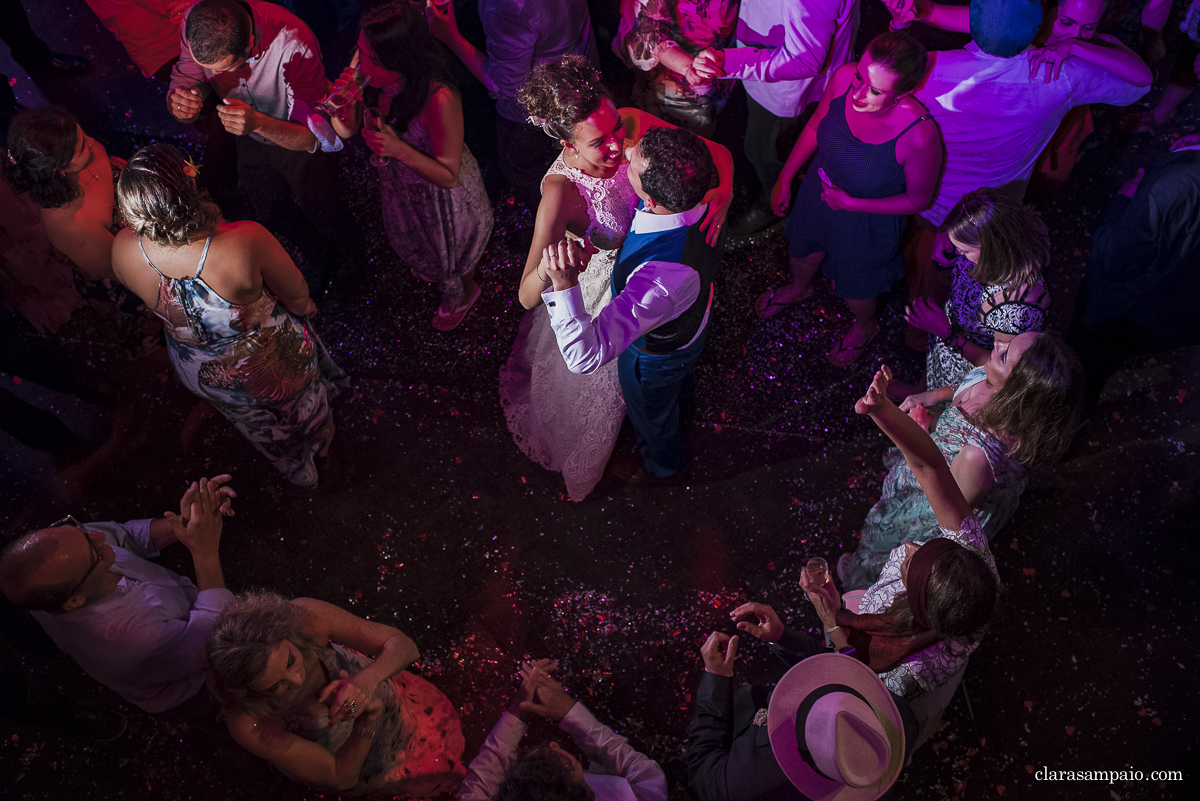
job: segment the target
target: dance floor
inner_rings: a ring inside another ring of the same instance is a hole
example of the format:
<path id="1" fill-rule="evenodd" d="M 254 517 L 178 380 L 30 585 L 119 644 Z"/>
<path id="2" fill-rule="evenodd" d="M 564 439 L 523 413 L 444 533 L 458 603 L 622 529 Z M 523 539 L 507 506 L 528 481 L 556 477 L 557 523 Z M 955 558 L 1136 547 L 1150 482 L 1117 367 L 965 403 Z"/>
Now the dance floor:
<path id="1" fill-rule="evenodd" d="M 195 399 L 175 381 L 160 343 L 152 348 L 99 301 L 77 312 L 57 337 L 68 350 L 122 382 L 139 418 L 138 436 L 90 485 L 71 494 L 57 486 L 49 457 L 0 438 L 0 512 L 7 537 L 71 514 L 83 521 L 156 516 L 176 505 L 187 480 L 232 472 L 238 514 L 226 524 L 220 551 L 229 587 L 320 598 L 403 629 L 423 652 L 416 670 L 446 692 L 461 712 L 470 757 L 505 705 L 520 658 L 553 656 L 571 693 L 665 767 L 673 798 L 688 799 L 683 754 L 703 639 L 714 629 L 731 632 L 729 611 L 746 598 L 770 603 L 796 627 L 814 630 L 819 622 L 798 587 L 799 567 L 812 555 L 830 560 L 856 545 L 856 530 L 879 492 L 886 439 L 852 408 L 881 361 L 915 379 L 922 359 L 904 346 L 899 292 L 885 300 L 881 333 L 849 370 L 831 367 L 823 355 L 850 323 L 824 283 L 813 299 L 762 322 L 752 302 L 786 270 L 786 244 L 781 235 L 728 254 L 717 288 L 712 337 L 698 369 L 688 431 L 694 457 L 688 482 L 674 489 L 632 490 L 605 481 L 582 504 L 566 501 L 560 478 L 524 458 L 509 435 L 495 388 L 524 312 L 515 296 L 533 216 L 506 196 L 494 195 L 498 224 L 479 276 L 484 296 L 457 331 L 431 329 L 437 294 L 396 260 L 381 231 L 377 183 L 360 140 L 347 147 L 348 196 L 374 256 L 358 286 L 334 285 L 314 323 L 353 383 L 334 403 L 338 434 L 316 490 L 290 487 L 220 416 L 184 430 Z M 1015 517 L 992 544 L 1003 583 L 1002 612 L 975 657 L 938 733 L 914 757 L 890 799 L 1131 799 L 1196 798 L 1198 703 L 1191 673 L 1200 668 L 1198 559 L 1200 348 L 1133 360 L 1118 374 L 1065 460 L 1034 475 Z M 5 721 L 0 746 L 0 794 L 9 799 L 233 799 L 245 789 L 220 760 L 189 746 L 184 725 L 146 716 L 85 676 L 67 658 L 34 651 L 23 654 L 32 682 L 88 706 L 123 711 L 130 725 L 121 739 L 96 745 Z M 56 48 L 95 58 L 88 75 L 34 87 L 4 52 L 0 61 L 25 103 L 39 96 L 74 108 L 85 129 L 120 157 L 157 138 L 198 154 L 198 135 L 168 120 L 160 85 L 143 78 L 81 0 L 64 0 L 31 11 L 34 27 Z M 1169 147 L 1169 134 L 1128 139 L 1110 134 L 1116 113 L 1097 112 L 1097 133 L 1065 192 L 1044 210 L 1053 239 L 1051 328 L 1065 330 L 1098 215 L 1118 185 Z M 104 417 L 76 400 L 22 383 L 14 389 L 91 436 L 104 434 Z M 1189 782 L 1046 782 L 1036 776 L 1042 770 L 1182 770 Z M 743 641 L 737 680 L 766 682 L 778 669 L 764 645 Z M 487 125 L 491 112 L 477 87 L 467 87 L 467 127 Z M 269 797 L 281 799 L 332 797 L 284 781 Z M 1176 134 L 1194 131 L 1200 104 L 1193 99 L 1169 129 Z M 191 569 L 186 550 L 175 548 L 161 560 L 186 575 Z M 330 64 L 347 57 L 345 36 L 326 51 Z M 488 137 L 477 132 L 467 137 L 486 156 Z M 529 738 L 556 736 L 549 726 L 535 725 Z M 617 448 L 633 446 L 627 429 Z"/>

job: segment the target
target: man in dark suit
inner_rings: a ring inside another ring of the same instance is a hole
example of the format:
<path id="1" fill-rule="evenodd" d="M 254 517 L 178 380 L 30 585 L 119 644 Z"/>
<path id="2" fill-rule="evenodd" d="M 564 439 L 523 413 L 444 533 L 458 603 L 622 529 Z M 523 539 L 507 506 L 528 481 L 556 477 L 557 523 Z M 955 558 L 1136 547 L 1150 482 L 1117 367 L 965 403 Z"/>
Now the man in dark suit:
<path id="1" fill-rule="evenodd" d="M 908 702 L 890 692 L 876 674 L 852 656 L 828 653 L 821 644 L 803 633 L 787 628 L 768 605 L 748 603 L 733 612 L 742 630 L 772 644 L 772 650 L 789 669 L 773 689 L 756 684 L 733 690 L 733 671 L 739 637 L 714 631 L 700 649 L 705 669 L 696 692 L 695 713 L 689 734 L 686 757 L 690 789 L 702 801 L 795 801 L 830 796 L 845 777 L 834 777 L 829 765 L 845 764 L 847 753 L 838 754 L 833 742 L 796 743 L 798 734 L 823 728 L 815 716 L 809 726 L 804 718 L 821 712 L 817 701 L 834 687 L 848 686 L 865 696 L 880 721 L 887 721 L 887 758 L 882 761 L 877 775 L 850 788 L 842 786 L 846 799 L 873 799 L 881 796 L 895 779 L 912 743 L 918 738 L 918 722 Z M 813 766 L 826 769 L 814 773 Z"/>
<path id="2" fill-rule="evenodd" d="M 1089 407 L 1096 403 L 1108 377 L 1131 355 L 1161 351 L 1200 342 L 1200 328 L 1195 321 L 1200 296 L 1200 133 L 1179 139 L 1168 153 L 1123 186 L 1111 202 L 1094 236 L 1091 261 L 1077 297 L 1075 312 L 1068 338 L 1084 362 Z"/>

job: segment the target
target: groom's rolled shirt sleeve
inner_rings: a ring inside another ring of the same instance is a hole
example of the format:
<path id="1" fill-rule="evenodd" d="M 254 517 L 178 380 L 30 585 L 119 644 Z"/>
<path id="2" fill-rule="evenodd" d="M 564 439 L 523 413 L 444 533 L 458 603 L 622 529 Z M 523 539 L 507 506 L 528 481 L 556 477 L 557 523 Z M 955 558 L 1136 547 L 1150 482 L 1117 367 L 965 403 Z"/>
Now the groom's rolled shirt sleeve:
<path id="1" fill-rule="evenodd" d="M 675 262 L 647 261 L 631 274 L 624 289 L 593 319 L 587 311 L 578 285 L 562 291 L 546 290 L 542 295 L 559 348 L 570 372 L 590 374 L 615 358 L 644 334 L 684 313 L 698 298 L 701 286 L 700 275 L 689 266 Z"/>

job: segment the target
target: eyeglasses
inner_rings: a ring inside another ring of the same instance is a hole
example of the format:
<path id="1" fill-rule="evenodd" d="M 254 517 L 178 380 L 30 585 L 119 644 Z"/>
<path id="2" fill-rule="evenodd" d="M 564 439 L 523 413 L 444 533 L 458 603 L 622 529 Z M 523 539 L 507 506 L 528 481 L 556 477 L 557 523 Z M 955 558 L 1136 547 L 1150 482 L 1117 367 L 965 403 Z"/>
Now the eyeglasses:
<path id="1" fill-rule="evenodd" d="M 93 558 L 88 570 L 80 581 L 68 592 L 63 597 L 64 602 L 73 596 L 92 574 L 96 568 L 104 560 L 104 555 L 97 547 L 95 542 L 79 522 L 73 516 L 69 515 L 49 526 L 49 528 L 56 528 L 64 526 L 69 526 L 77 530 L 84 535 Z"/>

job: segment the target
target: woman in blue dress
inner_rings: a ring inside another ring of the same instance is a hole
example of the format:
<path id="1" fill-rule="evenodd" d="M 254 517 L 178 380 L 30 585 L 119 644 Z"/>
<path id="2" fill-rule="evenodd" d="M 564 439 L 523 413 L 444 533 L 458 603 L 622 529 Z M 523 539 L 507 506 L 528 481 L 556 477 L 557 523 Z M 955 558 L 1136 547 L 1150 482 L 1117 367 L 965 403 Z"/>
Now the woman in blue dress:
<path id="1" fill-rule="evenodd" d="M 826 357 L 838 367 L 852 364 L 878 332 L 876 299 L 904 274 L 898 247 L 907 216 L 930 206 L 935 195 L 943 151 L 940 133 L 926 110 L 911 94 L 925 74 L 927 59 L 923 46 L 903 32 L 887 32 L 872 40 L 860 61 L 839 68 L 830 80 L 817 111 L 808 122 L 772 191 L 772 208 L 779 217 L 788 212 L 793 179 L 815 152 L 815 160 L 806 173 L 787 224 L 792 282 L 763 294 L 757 301 L 757 312 L 764 319 L 812 295 L 811 282 L 819 268 L 834 282 L 834 294 L 845 301 L 855 321 L 848 332 L 834 343 Z"/>
<path id="2" fill-rule="evenodd" d="M 118 202 L 129 226 L 117 235 L 113 248 L 113 268 L 118 279 L 164 321 L 171 360 L 179 379 L 194 393 L 212 403 L 292 483 L 310 488 L 318 482 L 314 456 L 326 454 L 335 430 L 328 400 L 337 392 L 333 382 L 344 377 L 311 326 L 310 317 L 316 310 L 303 277 L 279 242 L 257 222 L 224 222 L 217 206 L 199 192 L 180 153 L 169 145 L 157 144 L 140 149 L 126 167 L 117 186 Z"/>

